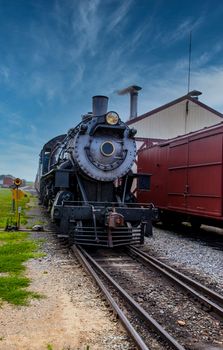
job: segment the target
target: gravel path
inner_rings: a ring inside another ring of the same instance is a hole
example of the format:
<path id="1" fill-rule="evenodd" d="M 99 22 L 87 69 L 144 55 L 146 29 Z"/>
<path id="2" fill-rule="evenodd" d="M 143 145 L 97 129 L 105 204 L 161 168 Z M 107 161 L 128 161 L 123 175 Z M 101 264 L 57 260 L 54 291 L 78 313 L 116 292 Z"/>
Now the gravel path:
<path id="1" fill-rule="evenodd" d="M 30 290 L 42 295 L 43 299 L 33 299 L 28 306 L 15 307 L 6 303 L 1 304 L 0 311 L 0 350 L 87 350 L 89 345 L 89 350 L 134 350 L 135 348 L 119 321 L 114 316 L 112 312 L 102 300 L 101 295 L 77 261 L 69 251 L 67 247 L 62 245 L 52 233 L 46 232 L 34 232 L 31 237 L 36 240 L 40 239 L 44 241 L 42 248 L 44 254 L 42 258 L 28 260 L 26 274 L 31 280 Z M 31 200 L 28 214 L 29 218 L 27 225 L 34 224 L 40 221 L 46 229 L 48 225 L 47 219 L 40 208 L 36 206 L 36 200 Z"/>
<path id="2" fill-rule="evenodd" d="M 86 350 L 88 345 L 90 350 L 100 350 L 104 349 L 113 350 L 127 350 L 134 349 L 121 325 L 114 317 L 107 306 L 102 300 L 100 294 L 94 286 L 92 282 L 74 258 L 68 254 L 67 248 L 62 248 L 57 241 L 51 234 L 43 233 L 34 233 L 32 239 L 46 239 L 43 250 L 46 255 L 42 258 L 30 260 L 27 264 L 27 275 L 32 281 L 30 286 L 30 290 L 40 293 L 44 298 L 31 300 L 30 305 L 17 307 L 4 303 L 0 309 L 0 350 L 7 350 Z"/>

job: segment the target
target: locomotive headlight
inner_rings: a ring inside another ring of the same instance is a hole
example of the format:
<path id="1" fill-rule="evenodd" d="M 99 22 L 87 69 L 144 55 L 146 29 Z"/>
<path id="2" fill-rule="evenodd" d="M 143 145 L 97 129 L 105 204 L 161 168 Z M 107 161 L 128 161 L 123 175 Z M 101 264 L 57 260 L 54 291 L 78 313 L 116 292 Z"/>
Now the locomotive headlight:
<path id="1" fill-rule="evenodd" d="M 115 112 L 108 112 L 106 115 L 106 122 L 110 125 L 116 125 L 118 123 L 119 119 L 119 115 Z"/>

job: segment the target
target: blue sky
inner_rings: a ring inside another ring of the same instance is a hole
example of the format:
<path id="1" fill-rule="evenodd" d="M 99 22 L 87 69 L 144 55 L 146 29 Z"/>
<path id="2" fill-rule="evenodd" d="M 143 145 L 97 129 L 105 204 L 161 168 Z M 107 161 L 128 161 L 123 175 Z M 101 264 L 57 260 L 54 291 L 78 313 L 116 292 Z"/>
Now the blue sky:
<path id="1" fill-rule="evenodd" d="M 91 97 L 99 93 L 110 97 L 109 110 L 116 110 L 125 121 L 129 112 L 129 96 L 118 96 L 115 91 L 135 83 L 143 88 L 139 96 L 139 115 L 187 93 L 187 81 L 189 34 L 192 30 L 191 90 L 196 89 L 202 91 L 201 101 L 223 113 L 223 2 L 219 0 L 199 0 L 195 1 L 161 0 L 0 0 L 0 157 L 0 174 L 7 173 L 30 180 L 34 179 L 38 163 L 38 154 L 43 144 L 52 137 L 65 132 L 80 120 L 80 115 L 91 110 Z"/>

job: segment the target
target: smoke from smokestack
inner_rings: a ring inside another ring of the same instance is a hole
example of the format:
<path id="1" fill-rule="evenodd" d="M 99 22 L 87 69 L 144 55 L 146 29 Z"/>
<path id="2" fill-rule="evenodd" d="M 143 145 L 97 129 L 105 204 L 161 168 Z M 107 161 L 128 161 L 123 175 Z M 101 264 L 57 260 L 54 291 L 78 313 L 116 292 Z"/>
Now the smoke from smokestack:
<path id="1" fill-rule="evenodd" d="M 136 118 L 137 116 L 137 112 L 138 94 L 138 90 L 139 92 L 142 88 L 138 86 L 134 85 L 133 85 L 118 91 L 119 96 L 120 95 L 124 95 L 129 93 L 130 95 L 130 119 Z"/>

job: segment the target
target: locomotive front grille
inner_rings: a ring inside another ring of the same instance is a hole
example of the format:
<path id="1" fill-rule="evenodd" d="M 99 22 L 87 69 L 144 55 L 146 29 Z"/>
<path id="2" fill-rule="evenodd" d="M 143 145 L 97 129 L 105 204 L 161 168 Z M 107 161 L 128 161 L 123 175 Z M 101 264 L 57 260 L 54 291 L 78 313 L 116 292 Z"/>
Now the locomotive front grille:
<path id="1" fill-rule="evenodd" d="M 103 227 L 97 227 L 97 238 L 95 235 L 95 231 L 94 227 L 89 227 L 79 227 L 73 230 L 70 234 L 72 236 L 72 240 L 75 244 L 100 246 L 107 247 L 113 247 L 125 245 L 137 244 L 141 244 L 141 228 L 133 228 L 131 229 L 127 227 L 115 229 L 110 229 L 109 232 Z"/>

